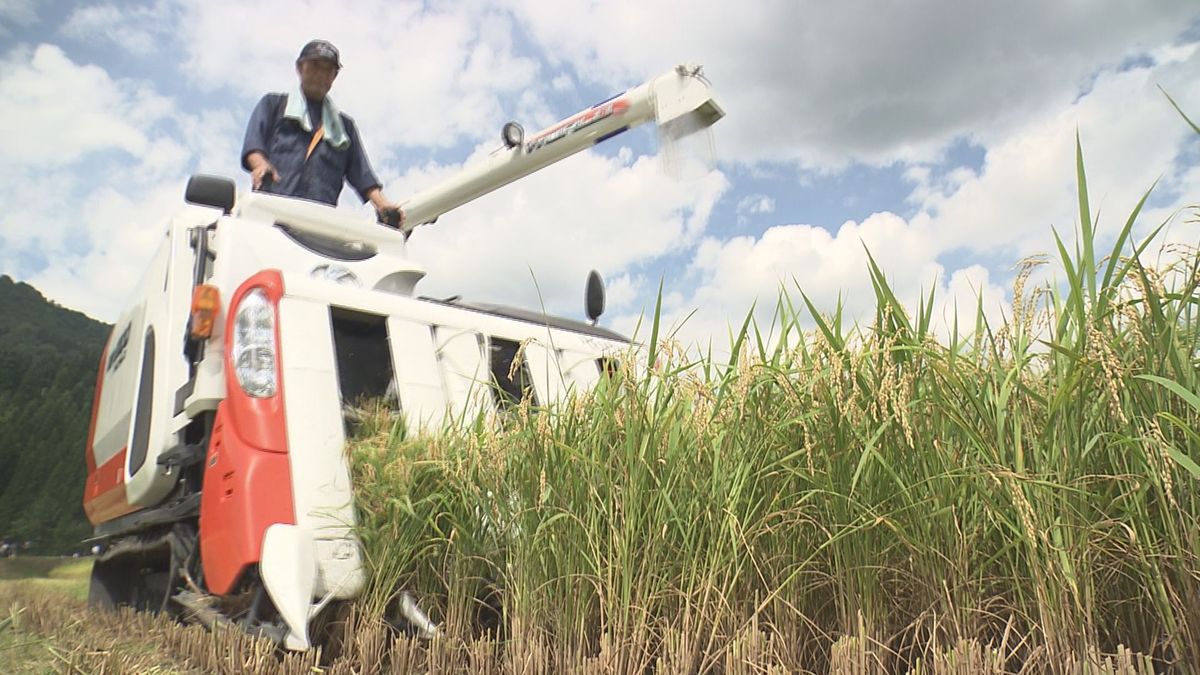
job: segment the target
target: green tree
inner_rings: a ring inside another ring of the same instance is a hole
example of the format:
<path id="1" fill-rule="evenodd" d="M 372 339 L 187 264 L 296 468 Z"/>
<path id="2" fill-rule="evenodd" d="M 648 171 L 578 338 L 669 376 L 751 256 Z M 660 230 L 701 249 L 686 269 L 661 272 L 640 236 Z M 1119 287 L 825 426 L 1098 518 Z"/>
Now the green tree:
<path id="1" fill-rule="evenodd" d="M 80 542 L 92 531 L 82 512 L 81 501 L 86 471 L 84 453 L 97 366 L 110 326 L 50 302 L 31 286 L 0 275 L 0 338 L 0 534 L 36 542 L 40 553 L 65 553 L 80 549 Z"/>

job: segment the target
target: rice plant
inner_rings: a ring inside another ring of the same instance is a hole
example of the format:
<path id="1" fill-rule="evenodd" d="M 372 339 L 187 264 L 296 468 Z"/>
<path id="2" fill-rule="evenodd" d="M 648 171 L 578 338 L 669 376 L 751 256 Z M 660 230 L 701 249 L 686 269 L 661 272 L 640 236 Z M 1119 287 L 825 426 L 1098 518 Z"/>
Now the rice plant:
<path id="1" fill-rule="evenodd" d="M 999 671 L 1056 672 L 1069 662 L 1099 668 L 1108 658 L 1161 670 L 1200 662 L 1200 394 L 1200 260 L 1195 249 L 1174 249 L 1166 268 L 1146 264 L 1162 226 L 1135 242 L 1134 229 L 1146 197 L 1129 214 L 1109 251 L 1098 252 L 1081 151 L 1078 155 L 1079 222 L 1074 245 L 1056 235 L 1060 280 L 1026 289 L 1035 259 L 1017 277 L 1011 317 L 994 327 L 979 308 L 969 330 L 935 339 L 932 294 L 911 312 L 899 302 L 878 265 L 868 264 L 878 306 L 868 326 L 848 325 L 839 308 L 825 315 L 800 289 L 781 295 L 769 336 L 748 319 L 733 339 L 729 363 L 692 356 L 661 334 L 656 314 L 642 354 L 629 356 L 595 388 L 555 407 L 529 408 L 435 436 L 409 437 L 401 420 L 382 411 L 370 417 L 352 448 L 361 531 L 373 576 L 362 615 L 374 621 L 394 616 L 399 590 L 417 593 L 451 640 L 488 641 L 504 663 L 556 672 L 599 662 L 615 672 L 734 672 L 751 667 L 823 672 L 855 663 L 860 672 L 952 671 L 950 653 Z"/>

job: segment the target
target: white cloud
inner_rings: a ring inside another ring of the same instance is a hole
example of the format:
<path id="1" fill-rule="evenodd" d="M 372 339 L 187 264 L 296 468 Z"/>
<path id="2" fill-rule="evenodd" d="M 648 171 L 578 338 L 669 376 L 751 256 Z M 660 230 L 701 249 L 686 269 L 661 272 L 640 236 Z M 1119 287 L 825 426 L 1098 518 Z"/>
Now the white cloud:
<path id="1" fill-rule="evenodd" d="M 739 226 L 747 224 L 750 220 L 750 216 L 770 214 L 774 212 L 775 208 L 775 200 L 767 195 L 756 193 L 747 195 L 740 199 L 736 207 L 737 217 Z"/>
<path id="2" fill-rule="evenodd" d="M 626 273 L 616 277 L 606 280 L 606 311 L 618 311 L 628 309 L 642 292 L 645 285 L 644 278 Z"/>
<path id="3" fill-rule="evenodd" d="M 976 315 L 981 307 L 988 323 L 994 330 L 1011 316 L 1011 293 L 992 282 L 990 271 L 979 265 L 973 265 L 953 271 L 935 292 L 935 308 L 933 316 L 933 325 L 939 337 L 946 342 L 956 329 L 959 337 L 966 337 L 974 332 Z"/>
<path id="4" fill-rule="evenodd" d="M 738 210 L 750 214 L 766 214 L 773 213 L 775 209 L 775 200 L 767 195 L 759 194 L 753 194 L 745 197 L 739 201 Z"/>
<path id="5" fill-rule="evenodd" d="M 559 74 L 552 79 L 551 84 L 554 90 L 562 92 L 569 91 L 575 86 L 575 82 L 569 75 L 563 74 Z"/>
<path id="6" fill-rule="evenodd" d="M 898 3 L 773 0 L 750 3 L 728 3 L 702 8 L 684 0 L 650 3 L 634 0 L 598 3 L 591 0 L 508 0 L 524 26 L 543 48 L 549 60 L 572 67 L 579 77 L 614 87 L 632 84 L 684 60 L 702 62 L 730 116 L 716 128 L 724 157 L 752 163 L 767 159 L 794 160 L 813 168 L 840 167 L 853 160 L 885 165 L 896 160 L 937 157 L 954 138 L 968 136 L 984 143 L 1006 136 L 1029 116 L 1068 104 L 1098 69 L 1171 41 L 1200 16 L 1200 9 L 1193 0 L 1171 0 L 1150 4 L 1111 0 L 1087 3 L 1048 3 L 1038 0 L 998 3 L 961 3 L 926 0 Z"/>
<path id="7" fill-rule="evenodd" d="M 18 48 L 4 57 L 0 79 L 0 128 L 21 131 L 7 135 L 4 154 L 0 156 L 0 200 L 7 205 L 0 217 L 0 240 L 9 251 L 29 250 L 39 256 L 50 256 L 64 247 L 80 247 L 88 242 L 77 237 L 81 202 L 91 190 L 112 180 L 121 180 L 128 189 L 140 186 L 144 181 L 158 179 L 178 166 L 185 155 L 174 141 L 152 129 L 171 112 L 171 104 L 142 85 L 112 79 L 101 67 L 75 64 L 56 46 L 42 45 L 32 50 Z M 92 171 L 79 170 L 86 164 Z"/>
<path id="8" fill-rule="evenodd" d="M 97 151 L 120 150 L 133 154 L 142 153 L 150 142 L 146 130 L 165 117 L 171 110 L 170 103 L 142 85 L 113 80 L 101 67 L 75 64 L 58 47 L 43 44 L 32 50 L 20 49 L 10 52 L 0 63 L 0 101 L 0 128 L 21 131 L 8 134 L 0 164 L 18 164 L 44 167 L 63 166 Z"/>
<path id="9" fill-rule="evenodd" d="M 245 188 L 250 185 L 240 166 L 240 153 L 246 122 L 241 112 L 227 109 L 199 111 L 195 114 L 175 118 L 181 134 L 176 140 L 184 144 L 196 159 L 196 172 L 217 174 L 242 179 Z"/>
<path id="10" fill-rule="evenodd" d="M 996 325 L 1009 310 L 1004 291 L 992 279 L 987 269 L 975 264 L 950 271 L 936 261 L 939 245 L 928 232 L 891 213 L 877 213 L 861 222 L 845 222 L 834 235 L 819 226 L 785 225 L 770 227 L 759 237 L 744 236 L 723 240 L 707 237 L 697 248 L 685 279 L 668 279 L 668 285 L 689 288 L 692 292 L 664 300 L 663 325 L 686 345 L 710 346 L 719 351 L 728 347 L 727 335 L 738 329 L 753 306 L 755 323 L 764 331 L 771 327 L 780 292 L 786 293 L 803 316 L 806 327 L 814 326 L 800 294 L 808 295 L 821 313 L 832 313 L 841 302 L 847 323 L 868 321 L 877 302 L 869 275 L 868 251 L 881 268 L 893 292 L 913 313 L 932 288 L 935 293 L 934 328 L 938 335 L 946 337 L 958 313 L 963 331 L 973 330 L 975 313 L 981 294 L 986 318 Z M 630 332 L 640 319 L 636 312 L 618 317 L 617 326 Z"/>
<path id="11" fill-rule="evenodd" d="M 56 46 L 42 45 L 32 49 L 16 49 L 5 56 L 0 81 L 0 128 L 22 130 L 8 136 L 0 164 L 0 247 L 6 253 L 0 262 L 5 272 L 23 270 L 22 277 L 59 302 L 109 321 L 115 317 L 116 307 L 128 298 L 166 218 L 179 207 L 185 171 L 195 153 L 173 135 L 168 121 L 187 127 L 193 118 L 177 113 L 172 102 L 156 93 L 149 85 L 112 77 L 104 68 L 74 63 Z"/>
<path id="12" fill-rule="evenodd" d="M 1089 94 L 1065 109 L 1033 117 L 1023 129 L 988 149 L 981 174 L 955 174 L 940 187 L 929 184 L 928 173 L 912 172 L 918 184 L 913 196 L 922 208 L 914 223 L 937 233 L 945 251 L 961 247 L 974 251 L 1021 255 L 1054 250 L 1050 227 L 1055 226 L 1063 236 L 1070 235 L 1079 219 L 1074 166 L 1076 131 L 1081 139 L 1093 212 L 1099 211 L 1102 236 L 1110 241 L 1144 192 L 1161 176 L 1158 192 L 1195 198 L 1199 185 L 1194 174 L 1177 172 L 1172 168 L 1194 135 L 1158 90 L 1156 84 L 1180 94 L 1176 98 L 1185 109 L 1200 110 L 1200 96 L 1191 84 L 1200 62 L 1200 49 L 1173 50 L 1172 61 L 1118 72 L 1108 71 L 1098 76 Z M 1146 218 L 1141 232 L 1158 223 Z"/>
<path id="13" fill-rule="evenodd" d="M 151 5 L 118 5 L 107 3 L 79 7 L 73 11 L 61 28 L 63 34 L 76 40 L 90 42 L 108 42 L 137 56 L 145 57 L 157 52 L 164 42 L 168 43 L 172 25 L 171 6 L 164 0 L 159 0 Z"/>
<path id="14" fill-rule="evenodd" d="M 434 296 L 460 293 L 480 299 L 521 305 L 577 313 L 587 270 L 596 269 L 615 281 L 611 307 L 628 306 L 636 290 L 644 291 L 640 281 L 628 275 L 632 267 L 684 251 L 702 236 L 714 203 L 728 188 L 726 177 L 715 171 L 695 181 L 677 181 L 664 174 L 656 158 L 641 157 L 628 166 L 620 160 L 585 152 L 442 216 L 436 224 L 417 230 L 410 241 L 410 255 L 427 266 L 430 275 L 417 290 Z M 424 186 L 449 169 L 443 166 L 413 171 L 400 182 L 407 185 Z M 389 186 L 389 193 L 406 193 Z"/>
<path id="15" fill-rule="evenodd" d="M 145 272 L 143 263 L 151 258 L 165 235 L 167 218 L 181 209 L 181 180 L 172 180 L 141 190 L 134 199 L 109 186 L 94 191 L 77 207 L 83 216 L 71 222 L 94 243 L 83 252 L 70 251 L 68 246 L 54 252 L 51 264 L 26 280 L 50 297 L 69 307 L 77 308 L 94 317 L 111 322 L 126 308 Z"/>
<path id="16" fill-rule="evenodd" d="M 214 93 L 231 92 L 250 101 L 268 91 L 288 91 L 296 85 L 294 61 L 302 45 L 312 38 L 328 39 L 339 47 L 344 65 L 332 92 L 340 107 L 356 118 L 376 163 L 398 157 L 408 162 L 400 147 L 448 148 L 466 140 L 473 142 L 496 137 L 503 122 L 523 114 L 544 115 L 546 109 L 531 87 L 540 68 L 536 60 L 517 54 L 511 37 L 515 27 L 512 17 L 477 2 L 451 4 L 365 0 L 349 8 L 329 2 L 281 0 L 252 3 L 185 0 L 178 41 L 185 52 L 185 71 L 197 86 Z"/>
<path id="17" fill-rule="evenodd" d="M 865 281 L 867 250 L 871 252 L 886 273 L 898 280 L 897 295 L 916 297 L 922 286 L 929 287 L 942 270 L 932 261 L 937 252 L 936 245 L 923 231 L 910 226 L 899 217 L 889 213 L 878 213 L 859 223 L 851 221 L 843 224 L 834 235 L 822 228 L 809 225 L 782 225 L 769 228 L 759 237 L 737 237 L 723 241 L 708 239 L 701 244 L 692 262 L 690 273 L 702 280 L 691 301 L 697 306 L 723 306 L 734 313 L 758 300 L 772 299 L 782 282 L 794 290 L 793 280 L 806 293 L 825 303 L 844 291 L 849 316 L 857 316 L 873 306 L 874 297 Z"/>
<path id="18" fill-rule="evenodd" d="M 863 246 L 871 251 L 898 295 L 911 308 L 932 286 L 943 300 L 935 312 L 942 333 L 953 323 L 954 306 L 963 321 L 973 320 L 978 293 L 983 292 L 986 315 L 995 326 L 1008 312 L 1008 294 L 985 266 L 970 261 L 973 256 L 998 265 L 1003 283 L 1010 283 L 1018 257 L 1044 252 L 1058 258 L 1050 226 L 1055 226 L 1073 251 L 1078 215 L 1075 169 L 1075 133 L 1082 137 L 1092 213 L 1099 213 L 1098 255 L 1102 257 L 1141 196 L 1157 178 L 1160 204 L 1142 214 L 1134 235 L 1142 235 L 1174 215 L 1162 241 L 1193 244 L 1200 239 L 1200 221 L 1179 212 L 1200 195 L 1200 171 L 1183 153 L 1198 146 L 1195 135 L 1158 91 L 1157 84 L 1175 93 L 1183 109 L 1200 111 L 1200 94 L 1190 83 L 1200 63 L 1200 48 L 1161 51 L 1153 64 L 1100 73 L 1087 94 L 1068 107 L 1030 117 L 1025 124 L 987 149 L 982 170 L 956 169 L 937 176 L 929 165 L 910 165 L 904 175 L 916 185 L 910 200 L 920 208 L 910 221 L 885 212 L 843 225 L 835 234 L 815 225 L 781 225 L 768 228 L 760 235 L 705 239 L 697 248 L 686 278 L 668 280 L 668 286 L 686 291 L 669 309 L 668 318 L 676 322 L 693 310 L 699 310 L 680 331 L 688 339 L 720 338 L 756 302 L 759 323 L 769 320 L 779 288 L 802 289 L 822 311 L 830 311 L 842 300 L 848 320 L 867 318 L 875 304 Z M 1062 276 L 1054 262 L 1038 271 L 1032 283 Z M 631 326 L 637 318 L 625 316 L 623 326 Z M 752 194 L 740 206 L 755 203 Z"/>

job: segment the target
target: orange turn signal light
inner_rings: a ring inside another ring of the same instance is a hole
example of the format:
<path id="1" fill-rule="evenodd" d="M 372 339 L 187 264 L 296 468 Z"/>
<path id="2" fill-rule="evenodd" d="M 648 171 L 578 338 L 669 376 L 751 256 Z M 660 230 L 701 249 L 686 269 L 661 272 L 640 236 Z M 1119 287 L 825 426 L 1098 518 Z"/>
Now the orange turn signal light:
<path id="1" fill-rule="evenodd" d="M 202 284 L 195 287 L 193 294 L 191 306 L 191 323 L 190 336 L 195 339 L 206 339 L 211 336 L 215 319 L 220 309 L 220 300 L 218 288 L 210 284 Z"/>

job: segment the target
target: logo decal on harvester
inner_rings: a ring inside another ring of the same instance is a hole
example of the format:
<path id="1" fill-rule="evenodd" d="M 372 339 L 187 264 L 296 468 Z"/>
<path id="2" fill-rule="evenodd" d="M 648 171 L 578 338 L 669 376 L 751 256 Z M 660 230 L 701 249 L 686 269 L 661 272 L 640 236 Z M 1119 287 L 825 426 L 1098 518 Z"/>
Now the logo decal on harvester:
<path id="1" fill-rule="evenodd" d="M 130 331 L 131 325 L 127 325 L 114 344 L 107 361 L 105 372 L 111 372 L 120 366 L 124 361 L 130 336 Z"/>
<path id="2" fill-rule="evenodd" d="M 565 120 L 559 124 L 527 142 L 524 150 L 528 154 L 588 127 L 606 118 L 624 113 L 629 107 L 629 102 L 622 98 L 607 101 Z"/>

